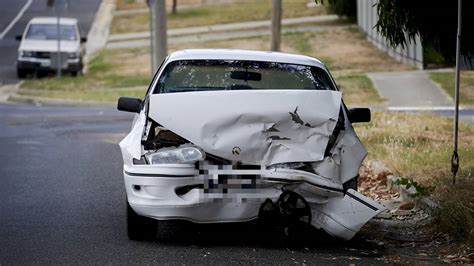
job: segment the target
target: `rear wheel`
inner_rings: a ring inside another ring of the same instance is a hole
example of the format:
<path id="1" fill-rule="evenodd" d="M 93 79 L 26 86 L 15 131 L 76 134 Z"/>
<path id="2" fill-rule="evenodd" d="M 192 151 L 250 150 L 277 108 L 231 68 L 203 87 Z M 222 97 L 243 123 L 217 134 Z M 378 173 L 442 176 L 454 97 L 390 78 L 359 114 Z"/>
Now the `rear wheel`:
<path id="1" fill-rule="evenodd" d="M 155 238 L 158 230 L 158 220 L 138 215 L 131 207 L 127 200 L 127 227 L 128 235 L 129 239 L 134 240 L 140 241 L 147 240 L 151 240 Z"/>
<path id="2" fill-rule="evenodd" d="M 78 70 L 75 70 L 70 72 L 71 76 L 75 77 L 83 74 L 83 66 L 81 62 L 79 69 L 78 67 Z"/>

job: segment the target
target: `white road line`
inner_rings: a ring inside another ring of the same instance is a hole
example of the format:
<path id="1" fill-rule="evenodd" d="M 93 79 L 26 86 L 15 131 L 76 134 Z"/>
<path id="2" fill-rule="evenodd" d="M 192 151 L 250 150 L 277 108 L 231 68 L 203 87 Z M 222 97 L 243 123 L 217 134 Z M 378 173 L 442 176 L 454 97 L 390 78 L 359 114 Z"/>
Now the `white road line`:
<path id="1" fill-rule="evenodd" d="M 22 16 L 25 11 L 26 11 L 33 1 L 34 0 L 28 0 L 27 2 L 20 11 L 17 15 L 10 23 L 6 28 L 0 35 L 0 41 L 5 36 L 14 25 Z"/>
<path id="2" fill-rule="evenodd" d="M 431 106 L 413 107 L 400 107 L 392 106 L 387 108 L 390 111 L 449 111 L 454 110 L 454 107 L 452 106 L 437 106 L 429 107 Z M 467 108 L 461 107 L 459 107 L 459 110 L 463 110 Z"/>

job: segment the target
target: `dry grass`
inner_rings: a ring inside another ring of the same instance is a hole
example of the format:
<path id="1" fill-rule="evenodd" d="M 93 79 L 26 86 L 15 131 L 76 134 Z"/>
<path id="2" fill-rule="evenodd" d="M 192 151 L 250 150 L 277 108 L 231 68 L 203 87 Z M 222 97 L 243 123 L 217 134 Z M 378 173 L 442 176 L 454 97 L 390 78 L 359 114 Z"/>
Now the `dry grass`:
<path id="1" fill-rule="evenodd" d="M 89 100 L 96 101 L 115 102 L 119 96 L 143 97 L 145 90 L 141 89 L 137 90 L 128 88 L 136 86 L 147 86 L 151 78 L 149 58 L 147 53 L 142 49 L 127 49 L 127 53 L 121 50 L 103 50 L 90 62 L 88 74 L 77 77 L 64 76 L 60 79 L 53 77 L 49 77 L 36 80 L 36 79 L 27 80 L 23 83 L 19 94 L 25 95 L 76 100 Z M 141 58 L 143 64 L 137 64 L 136 58 Z M 144 65 L 147 60 L 148 64 Z"/>
<path id="2" fill-rule="evenodd" d="M 117 74 L 124 76 L 133 76 L 137 77 L 141 76 L 145 77 L 146 76 L 151 77 L 151 61 L 150 56 L 149 49 L 144 49 L 136 49 L 116 50 L 107 50 L 105 56 L 107 63 L 114 66 L 113 72 Z"/>
<path id="3" fill-rule="evenodd" d="M 270 19 L 271 15 L 271 0 L 259 0 L 257 1 L 240 1 L 236 3 L 230 3 L 192 8 L 180 10 L 177 14 L 168 14 L 168 28 L 177 28 L 227 23 Z M 147 13 L 142 14 L 137 14 L 123 15 L 114 17 L 111 27 L 111 34 L 134 32 L 149 31 L 149 18 Z M 327 14 L 327 9 L 323 6 L 309 8 L 305 5 L 309 2 L 305 0 L 288 0 L 283 2 L 283 18 L 309 16 Z"/>
<path id="4" fill-rule="evenodd" d="M 123 50 L 103 50 L 90 62 L 88 74 L 78 77 L 71 77 L 66 75 L 60 79 L 51 77 L 47 78 L 26 80 L 22 85 L 22 88 L 30 89 L 74 91 L 95 90 L 115 88 L 119 88 L 148 85 L 151 78 L 150 63 L 145 65 L 145 61 L 149 61 L 148 54 L 142 49 L 127 49 L 125 53 Z M 135 60 L 141 57 L 143 61 L 139 64 Z"/>
<path id="5" fill-rule="evenodd" d="M 124 10 L 141 8 L 145 8 L 147 7 L 146 2 L 145 0 L 116 0 L 116 9 L 119 10 Z"/>
<path id="6" fill-rule="evenodd" d="M 143 8 L 147 8 L 146 1 L 147 0 L 116 0 L 116 4 L 117 10 L 126 10 Z M 178 8 L 180 4 L 181 5 L 198 5 L 203 3 L 206 1 L 200 0 L 178 0 Z M 239 0 L 215 0 L 206 2 L 214 2 L 216 3 L 221 2 L 236 2 Z M 172 0 L 166 0 L 166 3 L 167 7 L 170 7 L 172 3 Z"/>
<path id="7" fill-rule="evenodd" d="M 320 58 L 324 63 L 328 64 L 344 96 L 346 103 L 350 106 L 375 105 L 383 102 L 370 81 L 365 75 L 360 73 L 364 71 L 379 71 L 405 69 L 411 68 L 396 62 L 391 58 L 379 51 L 363 38 L 359 32 L 351 29 L 339 29 L 320 32 L 296 32 L 284 34 L 282 40 L 282 51 L 291 53 L 304 54 Z M 130 49 L 105 50 L 92 62 L 90 71 L 86 76 L 77 78 L 65 78 L 60 80 L 52 79 L 43 79 L 35 82 L 27 81 L 22 87 L 37 89 L 51 89 L 80 90 L 134 86 L 143 86 L 148 85 L 150 78 L 149 48 L 133 48 Z M 189 43 L 170 45 L 170 52 L 188 48 L 234 48 L 254 50 L 269 50 L 269 36 L 258 37 L 218 41 Z"/>
<path id="8" fill-rule="evenodd" d="M 474 105 L 474 71 L 470 70 L 461 71 L 460 96 L 460 103 L 467 105 Z M 443 88 L 454 100 L 454 72 L 435 72 L 429 74 L 429 77 L 435 82 L 439 84 L 441 88 Z"/>
<path id="9" fill-rule="evenodd" d="M 328 66 L 335 76 L 377 71 L 393 71 L 414 69 L 412 67 L 398 62 L 383 52 L 379 50 L 366 40 L 362 33 L 355 29 L 335 29 L 316 32 L 294 32 L 282 34 L 282 51 L 289 53 L 305 54 L 319 59 Z M 220 41 L 179 44 L 170 47 L 171 50 L 175 50 L 189 48 L 235 48 L 257 50 L 269 50 L 270 41 L 268 36 L 258 37 Z"/>
<path id="10" fill-rule="evenodd" d="M 382 99 L 373 85 L 372 81 L 364 74 L 353 74 L 351 75 L 339 76 L 335 77 L 336 82 L 339 88 L 342 92 L 343 97 L 344 101 L 347 106 L 367 106 L 378 105 L 383 104 L 384 100 Z"/>
<path id="11" fill-rule="evenodd" d="M 392 71 L 413 69 L 413 67 L 398 62 L 383 52 L 373 46 L 357 28 L 352 28 L 348 29 L 339 29 L 315 32 L 296 33 L 287 37 L 286 41 L 289 46 L 303 51 L 303 53 L 320 59 L 334 72 L 341 74 L 380 71 Z"/>
<path id="12" fill-rule="evenodd" d="M 383 160 L 395 173 L 408 178 L 413 178 L 424 182 L 428 182 L 450 176 L 450 162 L 452 150 L 452 120 L 446 117 L 442 117 L 426 114 L 395 113 L 375 112 L 373 116 L 373 122 L 356 126 L 356 130 L 370 152 L 369 159 Z M 472 175 L 474 168 L 474 128 L 468 125 L 460 124 L 460 148 L 462 171 L 467 171 L 466 176 Z"/>
<path id="13" fill-rule="evenodd" d="M 170 51 L 175 51 L 185 49 L 213 48 L 234 49 L 259 50 L 269 50 L 269 45 L 268 38 L 258 37 L 251 37 L 253 38 L 231 39 L 233 40 L 216 41 L 189 43 L 175 44 L 170 46 Z"/>
<path id="14" fill-rule="evenodd" d="M 452 152 L 452 119 L 426 114 L 375 112 L 373 116 L 373 122 L 355 126 L 357 133 L 369 151 L 369 160 L 374 159 L 381 160 L 397 175 L 415 180 L 426 186 L 435 186 L 433 196 L 444 207 L 437 216 L 437 226 L 442 230 L 448 232 L 456 238 L 474 242 L 474 199 L 473 195 L 474 185 L 472 181 L 474 172 L 474 128 L 465 124 L 460 124 L 459 141 L 460 169 L 457 176 L 457 183 L 454 187 L 451 183 L 450 163 Z"/>

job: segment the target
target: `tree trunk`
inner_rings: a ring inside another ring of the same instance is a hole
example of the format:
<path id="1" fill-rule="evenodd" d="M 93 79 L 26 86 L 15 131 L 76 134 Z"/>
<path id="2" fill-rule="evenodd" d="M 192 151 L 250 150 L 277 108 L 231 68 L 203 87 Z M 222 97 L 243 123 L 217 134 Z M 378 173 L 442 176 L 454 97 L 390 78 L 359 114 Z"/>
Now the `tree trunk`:
<path id="1" fill-rule="evenodd" d="M 173 0 L 172 3 L 172 14 L 176 14 L 177 12 L 177 0 Z"/>
<path id="2" fill-rule="evenodd" d="M 166 9 L 165 0 L 155 0 L 154 7 L 154 33 L 155 63 L 155 68 L 154 66 L 155 72 L 158 67 L 163 61 L 167 55 L 167 28 L 166 13 Z"/>

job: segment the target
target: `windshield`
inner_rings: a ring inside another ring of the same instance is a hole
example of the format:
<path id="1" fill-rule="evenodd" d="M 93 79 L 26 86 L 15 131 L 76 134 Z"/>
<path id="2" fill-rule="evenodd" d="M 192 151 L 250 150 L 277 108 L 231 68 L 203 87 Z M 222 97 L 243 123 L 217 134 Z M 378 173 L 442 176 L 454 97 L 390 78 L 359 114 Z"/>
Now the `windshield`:
<path id="1" fill-rule="evenodd" d="M 232 60 L 185 60 L 169 63 L 160 77 L 157 87 L 153 93 L 168 93 L 192 91 L 231 90 L 262 90 L 266 89 L 279 90 L 334 90 L 334 89 L 326 71 L 318 67 L 302 65 L 271 62 L 248 61 Z"/>
<path id="2" fill-rule="evenodd" d="M 28 29 L 26 36 L 26 39 L 41 40 L 58 40 L 58 30 L 56 24 L 31 24 Z M 61 40 L 66 40 L 73 41 L 77 39 L 76 33 L 76 29 L 74 25 L 60 25 L 60 32 Z"/>

